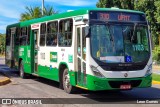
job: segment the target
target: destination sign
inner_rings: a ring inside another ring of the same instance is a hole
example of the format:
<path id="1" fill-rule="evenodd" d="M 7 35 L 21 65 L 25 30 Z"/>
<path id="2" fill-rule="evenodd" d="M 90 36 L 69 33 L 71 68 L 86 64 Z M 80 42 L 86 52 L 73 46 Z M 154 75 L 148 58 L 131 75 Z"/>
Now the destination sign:
<path id="1" fill-rule="evenodd" d="M 124 21 L 128 22 L 131 21 L 146 21 L 145 16 L 144 14 L 135 13 L 123 12 L 108 11 L 91 11 L 90 14 L 90 19 L 95 19 L 105 21 Z"/>

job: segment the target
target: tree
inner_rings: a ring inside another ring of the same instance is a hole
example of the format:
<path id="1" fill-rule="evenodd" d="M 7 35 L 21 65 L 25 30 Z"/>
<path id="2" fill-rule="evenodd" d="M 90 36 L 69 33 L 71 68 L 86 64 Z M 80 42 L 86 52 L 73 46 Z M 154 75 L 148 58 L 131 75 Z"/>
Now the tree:
<path id="1" fill-rule="evenodd" d="M 59 11 L 55 10 L 53 9 L 55 8 L 48 6 L 50 7 L 45 8 L 47 7 L 44 7 L 44 16 L 50 16 L 50 15 L 59 13 Z"/>
<path id="2" fill-rule="evenodd" d="M 42 16 L 41 13 L 41 9 L 38 7 L 26 7 L 26 12 L 21 14 L 21 16 L 20 21 L 24 21 L 32 19 L 41 17 Z"/>
<path id="3" fill-rule="evenodd" d="M 99 3 L 98 1 L 96 5 L 97 7 L 106 8 L 117 7 L 123 9 L 134 9 L 134 4 L 135 0 L 99 0 Z"/>
<path id="4" fill-rule="evenodd" d="M 0 34 L 0 54 L 4 54 L 5 48 L 5 35 L 4 34 Z"/>
<path id="5" fill-rule="evenodd" d="M 154 44 L 157 45 L 158 43 L 158 30 L 160 27 L 157 23 L 159 15 L 159 13 L 158 15 L 159 10 L 157 10 L 160 5 L 157 4 L 159 4 L 158 2 L 160 1 L 156 0 L 139 0 L 139 1 L 137 0 L 135 4 L 135 9 L 141 11 L 145 12 L 148 22 L 149 20 L 151 32 L 153 38 Z"/>
<path id="6" fill-rule="evenodd" d="M 47 6 L 47 9 L 45 6 L 44 11 L 44 15 L 41 14 L 41 10 L 43 10 L 39 7 L 26 7 L 26 12 L 22 13 L 20 19 L 20 21 L 24 21 L 36 18 L 41 18 L 39 17 L 47 16 L 58 13 L 58 11 L 56 11 L 52 8 L 54 7 Z"/>

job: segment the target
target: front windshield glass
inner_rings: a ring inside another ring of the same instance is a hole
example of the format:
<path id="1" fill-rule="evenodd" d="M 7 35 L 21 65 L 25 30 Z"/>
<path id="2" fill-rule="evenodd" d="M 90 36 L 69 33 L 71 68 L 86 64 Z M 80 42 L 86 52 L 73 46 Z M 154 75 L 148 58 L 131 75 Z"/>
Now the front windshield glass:
<path id="1" fill-rule="evenodd" d="M 103 22 L 104 23 L 95 23 L 91 25 L 91 51 L 92 57 L 99 60 L 103 62 L 110 63 L 116 63 L 123 62 L 121 63 L 130 62 L 142 62 L 146 60 L 149 56 L 149 48 L 148 35 L 147 26 L 138 24 L 107 24 Z"/>

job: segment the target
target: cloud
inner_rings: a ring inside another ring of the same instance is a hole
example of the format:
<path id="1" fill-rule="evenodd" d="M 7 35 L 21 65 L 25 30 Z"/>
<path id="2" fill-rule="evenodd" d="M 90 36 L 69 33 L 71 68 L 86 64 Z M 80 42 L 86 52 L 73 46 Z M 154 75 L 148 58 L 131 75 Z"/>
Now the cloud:
<path id="1" fill-rule="evenodd" d="M 43 0 L 46 2 L 52 2 L 56 4 L 68 6 L 91 6 L 95 5 L 97 0 L 91 0 L 93 1 L 89 0 Z"/>
<path id="2" fill-rule="evenodd" d="M 18 22 L 20 18 L 20 14 L 24 12 L 25 12 L 25 7 L 28 6 L 40 6 L 41 8 L 42 0 L 0 0 L 1 1 L 0 6 L 0 33 L 5 33 L 6 26 L 10 24 L 12 24 Z M 54 5 L 56 7 L 61 9 L 58 10 L 64 11 L 69 9 L 73 9 L 79 7 L 91 7 L 95 6 L 95 5 L 98 0 L 44 0 L 46 5 L 47 4 Z"/>
<path id="3" fill-rule="evenodd" d="M 14 21 L 6 21 L 2 20 L 1 22 L 0 20 L 0 33 L 5 33 L 7 25 L 14 24 L 12 23 L 17 23 L 17 21 L 12 20 Z"/>
<path id="4" fill-rule="evenodd" d="M 11 0 L 13 1 L 7 0 L 1 0 L 0 6 L 0 10 L 1 16 L 12 18 L 16 18 L 15 19 L 19 18 L 20 14 L 20 12 L 23 8 L 23 6 L 21 2 L 18 1 L 20 0 Z"/>

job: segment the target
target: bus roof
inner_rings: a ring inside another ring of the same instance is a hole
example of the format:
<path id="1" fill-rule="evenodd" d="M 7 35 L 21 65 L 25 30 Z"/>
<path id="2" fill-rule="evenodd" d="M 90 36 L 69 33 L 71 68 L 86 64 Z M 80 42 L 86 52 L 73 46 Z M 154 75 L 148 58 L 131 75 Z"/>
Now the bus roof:
<path id="1" fill-rule="evenodd" d="M 121 9 L 115 8 L 88 8 L 84 9 L 81 9 L 68 12 L 61 13 L 52 15 L 51 16 L 47 16 L 40 18 L 38 18 L 22 22 L 16 23 L 17 24 L 8 25 L 7 28 L 10 28 L 14 26 L 18 26 L 22 27 L 27 26 L 32 24 L 37 23 L 43 22 L 51 20 L 65 18 L 75 16 L 87 14 L 88 12 L 92 10 L 93 11 L 115 11 L 124 12 L 128 12 L 135 13 L 144 14 L 144 12 L 132 10 Z"/>

